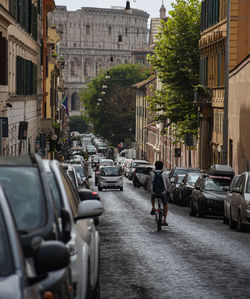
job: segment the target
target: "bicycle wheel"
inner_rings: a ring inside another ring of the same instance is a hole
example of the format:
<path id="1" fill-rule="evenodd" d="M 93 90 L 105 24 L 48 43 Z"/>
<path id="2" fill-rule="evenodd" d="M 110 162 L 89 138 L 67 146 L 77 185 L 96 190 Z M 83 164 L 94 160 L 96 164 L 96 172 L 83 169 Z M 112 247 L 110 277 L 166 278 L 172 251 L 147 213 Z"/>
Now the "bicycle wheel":
<path id="1" fill-rule="evenodd" d="M 162 226 L 162 222 L 161 217 L 158 217 L 157 222 L 157 230 L 160 231 L 161 231 Z"/>

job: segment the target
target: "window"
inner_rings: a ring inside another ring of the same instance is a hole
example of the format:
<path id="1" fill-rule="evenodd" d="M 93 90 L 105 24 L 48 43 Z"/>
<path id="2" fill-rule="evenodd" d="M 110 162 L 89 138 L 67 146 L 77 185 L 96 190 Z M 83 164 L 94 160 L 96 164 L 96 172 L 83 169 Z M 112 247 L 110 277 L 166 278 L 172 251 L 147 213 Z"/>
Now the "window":
<path id="1" fill-rule="evenodd" d="M 72 184 L 67 176 L 67 175 L 62 167 L 60 167 L 60 172 L 65 189 L 67 195 L 67 199 L 68 198 L 72 213 L 74 217 L 77 216 L 77 212 L 78 204 L 76 197 L 74 195 L 75 191 L 73 190 L 73 186 L 70 184 Z"/>
<path id="2" fill-rule="evenodd" d="M 61 215 L 62 204 L 61 201 L 61 194 L 60 194 L 58 186 L 56 181 L 55 178 L 54 174 L 51 172 L 49 172 L 47 173 L 49 185 L 53 199 L 55 203 L 57 211 L 58 216 L 60 217 Z"/>
<path id="3" fill-rule="evenodd" d="M 86 34 L 90 34 L 90 25 L 86 25 Z"/>
<path id="4" fill-rule="evenodd" d="M 7 228 L 3 218 L 3 214 L 1 210 L 0 211 L 0 276 L 3 276 L 11 274 L 13 271 L 13 264 L 11 255 L 11 251 L 7 234 Z"/>
<path id="5" fill-rule="evenodd" d="M 125 28 L 125 36 L 128 36 L 128 28 Z"/>
<path id="6" fill-rule="evenodd" d="M 39 173 L 37 168 L 33 167 L 22 167 L 0 166 L 0 183 L 4 188 L 5 190 L 16 221 L 18 230 L 23 231 L 27 231 L 39 228 L 43 226 L 46 218 L 45 201 Z"/>
<path id="7" fill-rule="evenodd" d="M 111 35 L 112 33 L 112 27 L 110 26 L 108 26 L 108 34 Z"/>
<path id="8" fill-rule="evenodd" d="M 6 39 L 6 38 L 3 37 L 1 31 L 0 33 L 0 71 L 0 85 L 8 85 L 8 56 L 7 58 L 8 52 L 8 43 Z"/>

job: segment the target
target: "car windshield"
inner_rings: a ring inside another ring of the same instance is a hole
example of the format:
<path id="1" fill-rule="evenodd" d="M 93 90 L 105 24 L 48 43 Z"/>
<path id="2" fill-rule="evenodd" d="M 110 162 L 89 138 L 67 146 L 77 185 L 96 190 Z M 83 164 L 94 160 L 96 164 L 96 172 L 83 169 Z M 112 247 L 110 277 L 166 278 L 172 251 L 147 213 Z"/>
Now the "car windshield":
<path id="1" fill-rule="evenodd" d="M 80 165 L 76 166 L 74 166 L 75 169 L 77 173 L 81 174 L 80 175 L 85 177 L 86 176 L 84 172 L 84 168 Z"/>
<path id="2" fill-rule="evenodd" d="M 18 230 L 23 231 L 27 231 L 31 230 L 36 229 L 43 226 L 46 218 L 45 204 L 43 194 L 39 173 L 37 168 L 33 167 L 26 167 L 0 166 L 0 183 L 4 188 L 6 192 L 11 208 L 14 214 Z"/>
<path id="3" fill-rule="evenodd" d="M 177 183 L 180 183 L 183 179 L 185 175 L 179 175 L 177 181 Z"/>
<path id="4" fill-rule="evenodd" d="M 209 191 L 223 191 L 223 187 L 225 186 L 229 186 L 230 184 L 230 179 L 213 178 L 208 178 L 205 183 L 204 188 L 204 190 Z"/>
<path id="5" fill-rule="evenodd" d="M 6 226 L 3 217 L 2 211 L 0 209 L 0 276 L 5 276 L 11 274 L 13 271 L 13 265 L 10 247 L 6 229 Z"/>
<path id="6" fill-rule="evenodd" d="M 103 167 L 102 174 L 105 176 L 118 176 L 122 175 L 120 173 L 120 171 L 118 167 L 105 167 L 104 169 Z"/>
<path id="7" fill-rule="evenodd" d="M 200 178 L 200 174 L 192 174 L 188 176 L 187 181 L 189 183 L 194 184 L 197 180 L 199 176 Z"/>

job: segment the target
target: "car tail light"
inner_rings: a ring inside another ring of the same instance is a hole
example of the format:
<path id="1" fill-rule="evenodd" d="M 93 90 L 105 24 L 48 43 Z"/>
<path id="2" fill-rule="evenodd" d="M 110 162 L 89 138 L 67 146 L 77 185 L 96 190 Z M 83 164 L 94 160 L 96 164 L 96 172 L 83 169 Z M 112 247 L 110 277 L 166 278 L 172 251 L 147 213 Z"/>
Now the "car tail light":
<path id="1" fill-rule="evenodd" d="M 90 194 L 94 195 L 98 195 L 98 193 L 97 192 L 93 192 Z"/>
<path id="2" fill-rule="evenodd" d="M 48 291 L 48 292 L 43 293 L 43 299 L 54 299 L 54 297 L 53 293 L 52 293 Z"/>

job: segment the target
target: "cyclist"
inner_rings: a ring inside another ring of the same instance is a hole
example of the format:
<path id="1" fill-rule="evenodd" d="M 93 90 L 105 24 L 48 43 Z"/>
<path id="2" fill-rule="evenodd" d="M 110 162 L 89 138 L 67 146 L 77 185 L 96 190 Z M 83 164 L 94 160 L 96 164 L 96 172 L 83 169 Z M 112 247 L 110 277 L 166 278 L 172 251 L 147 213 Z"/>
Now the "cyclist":
<path id="1" fill-rule="evenodd" d="M 162 171 L 163 167 L 163 162 L 161 161 L 156 161 L 155 164 L 155 170 L 151 171 L 149 179 L 149 190 L 151 194 L 151 202 L 152 206 L 151 215 L 154 215 L 155 211 L 155 199 L 156 197 L 160 197 L 163 205 L 164 215 L 164 217 L 162 225 L 167 226 L 168 224 L 166 220 L 167 216 L 168 209 L 167 196 L 167 192 L 169 188 L 170 184 L 169 179 L 167 173 Z"/>

